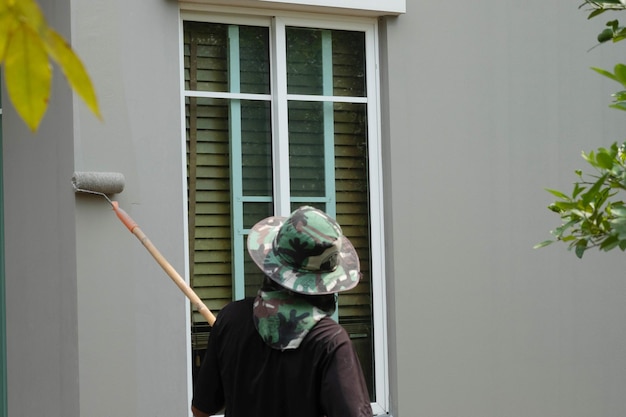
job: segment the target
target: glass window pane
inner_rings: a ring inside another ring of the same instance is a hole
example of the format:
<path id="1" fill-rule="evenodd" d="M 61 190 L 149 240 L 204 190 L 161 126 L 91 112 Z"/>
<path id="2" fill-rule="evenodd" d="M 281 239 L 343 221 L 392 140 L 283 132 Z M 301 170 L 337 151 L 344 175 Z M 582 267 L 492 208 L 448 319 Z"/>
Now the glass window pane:
<path id="1" fill-rule="evenodd" d="M 366 104 L 334 103 L 334 130 L 336 218 L 344 233 L 350 240 L 359 254 L 362 276 L 361 282 L 352 290 L 339 294 L 339 322 L 346 328 L 357 350 L 366 378 L 372 400 L 376 397 L 373 386 L 374 377 L 373 364 L 373 334 L 371 270 L 370 230 L 368 162 Z"/>
<path id="2" fill-rule="evenodd" d="M 254 297 L 257 293 L 261 286 L 264 278 L 264 274 L 252 260 L 249 254 L 246 249 L 244 256 L 244 266 L 245 288 L 245 297 Z M 247 236 L 243 238 L 245 239 Z"/>
<path id="3" fill-rule="evenodd" d="M 240 63 L 241 79 L 240 92 L 245 93 L 270 94 L 269 46 L 269 32 L 268 28 L 262 27 L 240 26 Z"/>
<path id="4" fill-rule="evenodd" d="M 241 122 L 241 128 L 242 180 L 243 196 L 272 196 L 272 166 L 271 143 L 271 123 L 270 102 L 260 101 L 242 101 Z"/>
<path id="5" fill-rule="evenodd" d="M 287 81 L 288 94 L 295 94 L 364 97 L 366 93 L 365 48 L 365 34 L 361 32 L 288 27 L 286 31 Z"/>
<path id="6" fill-rule="evenodd" d="M 363 32 L 341 31 L 332 31 L 333 64 L 332 68 L 333 74 L 333 95 L 340 96 L 365 97 L 366 93 L 365 47 L 365 35 Z"/>
<path id="7" fill-rule="evenodd" d="M 305 102 L 291 101 L 288 106 L 289 124 L 290 185 L 292 196 L 296 197 L 325 196 L 324 132 L 324 119 L 323 102 Z"/>
<path id="8" fill-rule="evenodd" d="M 244 228 L 249 229 L 255 224 L 261 220 L 265 218 L 273 215 L 273 204 L 270 200 L 270 202 L 256 203 L 243 203 L 243 222 Z"/>
<path id="9" fill-rule="evenodd" d="M 184 22 L 184 45 L 185 89 L 190 90 L 227 92 L 228 88 L 228 81 L 227 42 L 228 36 L 227 25 L 196 22 Z"/>
<path id="10" fill-rule="evenodd" d="M 292 202 L 290 205 L 291 212 L 292 212 L 303 206 L 311 206 L 323 211 L 327 212 L 326 204 L 318 201 L 308 201 L 304 200 L 304 201 L 299 200 L 298 202 Z"/>
<path id="11" fill-rule="evenodd" d="M 322 31 L 317 29 L 299 28 L 288 27 L 286 31 L 287 86 L 289 94 L 302 94 L 319 95 L 323 94 L 322 83 Z"/>
<path id="12" fill-rule="evenodd" d="M 219 92 L 235 92 L 265 94 L 269 94 L 270 90 L 269 53 L 269 30 L 265 27 L 244 26 L 194 22 L 184 22 L 184 32 L 185 88 L 189 90 Z M 231 62 L 228 58 L 234 54 L 231 50 L 235 51 L 239 56 L 239 61 Z M 238 68 L 240 72 L 233 74 L 231 68 Z"/>

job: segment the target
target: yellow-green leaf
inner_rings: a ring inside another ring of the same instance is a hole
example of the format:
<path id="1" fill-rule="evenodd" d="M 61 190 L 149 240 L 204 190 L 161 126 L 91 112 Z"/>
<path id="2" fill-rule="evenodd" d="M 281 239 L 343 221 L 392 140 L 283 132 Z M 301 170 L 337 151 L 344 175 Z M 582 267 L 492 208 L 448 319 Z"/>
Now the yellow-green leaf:
<path id="1" fill-rule="evenodd" d="M 6 46 L 10 37 L 11 33 L 18 23 L 19 22 L 15 15 L 10 11 L 7 4 L 7 0 L 0 0 L 0 62 L 3 62 Z"/>
<path id="2" fill-rule="evenodd" d="M 47 108 L 51 86 L 52 71 L 44 45 L 40 38 L 32 28 L 25 24 L 20 24 L 14 31 L 8 43 L 5 54 L 5 79 L 9 96 L 17 112 L 31 130 L 36 131 Z"/>
<path id="3" fill-rule="evenodd" d="M 41 37 L 45 32 L 47 28 L 47 24 L 43 13 L 35 0 L 15 0 L 8 2 L 8 7 L 12 9 L 19 21 L 27 25 Z"/>
<path id="4" fill-rule="evenodd" d="M 73 90 L 83 99 L 89 108 L 97 117 L 101 119 L 96 94 L 88 74 L 79 58 L 62 36 L 52 29 L 49 29 L 44 41 L 49 54 L 60 67 Z"/>

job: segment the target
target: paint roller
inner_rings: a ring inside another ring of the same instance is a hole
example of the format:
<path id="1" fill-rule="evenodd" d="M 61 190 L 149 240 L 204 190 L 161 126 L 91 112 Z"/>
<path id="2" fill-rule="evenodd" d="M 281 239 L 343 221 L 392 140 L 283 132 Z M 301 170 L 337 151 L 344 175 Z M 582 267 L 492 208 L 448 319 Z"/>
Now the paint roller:
<path id="1" fill-rule="evenodd" d="M 87 193 L 102 196 L 110 203 L 114 211 L 119 219 L 128 229 L 144 246 L 162 268 L 187 297 L 195 307 L 200 314 L 207 320 L 208 324 L 212 326 L 215 322 L 216 318 L 193 290 L 177 272 L 152 243 L 136 223 L 124 210 L 120 208 L 118 202 L 110 199 L 108 195 L 120 193 L 124 190 L 125 180 L 123 174 L 112 172 L 75 172 L 72 177 L 72 184 L 75 192 Z"/>

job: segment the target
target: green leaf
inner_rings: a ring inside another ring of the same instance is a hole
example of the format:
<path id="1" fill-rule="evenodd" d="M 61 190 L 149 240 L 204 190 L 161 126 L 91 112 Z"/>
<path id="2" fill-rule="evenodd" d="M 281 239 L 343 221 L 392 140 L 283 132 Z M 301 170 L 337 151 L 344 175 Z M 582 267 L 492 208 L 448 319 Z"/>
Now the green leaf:
<path id="1" fill-rule="evenodd" d="M 619 81 L 615 75 L 614 75 L 610 72 L 606 70 L 595 67 L 591 67 L 591 69 L 602 75 L 615 81 Z"/>
<path id="2" fill-rule="evenodd" d="M 572 195 L 572 198 L 575 199 L 580 193 L 586 189 L 587 188 L 582 186 L 578 183 L 575 183 L 574 188 Z"/>
<path id="3" fill-rule="evenodd" d="M 626 29 L 624 28 L 623 28 L 618 31 L 618 32 L 613 34 L 613 43 L 619 42 L 625 39 L 626 39 Z"/>
<path id="4" fill-rule="evenodd" d="M 82 63 L 70 46 L 58 33 L 49 28 L 47 35 L 44 39 L 44 43 L 49 54 L 55 60 L 62 70 L 69 84 L 74 90 L 85 102 L 89 108 L 97 117 L 101 119 L 100 113 L 94 88 L 88 75 Z"/>
<path id="5" fill-rule="evenodd" d="M 9 96 L 17 112 L 31 130 L 36 131 L 47 108 L 51 86 L 52 72 L 44 46 L 38 35 L 27 24 L 21 23 L 14 31 L 10 39 L 5 52 L 5 79 Z"/>
<path id="6" fill-rule="evenodd" d="M 611 108 L 619 110 L 626 111 L 626 102 L 618 102 L 620 103 L 616 103 L 609 105 L 609 108 Z"/>
<path id="7" fill-rule="evenodd" d="M 555 240 L 546 240 L 544 241 L 539 243 L 533 246 L 533 249 L 538 249 L 549 245 L 555 242 L 553 241 Z"/>
<path id="8" fill-rule="evenodd" d="M 4 1 L 0 1 L 0 62 L 4 61 L 4 57 L 10 34 L 18 23 L 18 21 L 15 17 L 11 12 L 6 2 Z"/>
<path id="9" fill-rule="evenodd" d="M 614 160 L 613 157 L 606 152 L 599 152 L 597 155 L 596 160 L 599 167 L 604 169 L 609 170 L 613 167 Z"/>
<path id="10" fill-rule="evenodd" d="M 25 24 L 31 28 L 41 37 L 42 32 L 47 26 L 43 13 L 35 0 L 21 0 L 17 1 L 13 0 L 7 2 L 8 8 L 11 9 L 18 21 Z"/>
<path id="11" fill-rule="evenodd" d="M 626 207 L 625 207 L 622 205 L 612 205 L 611 210 L 612 214 L 614 214 L 614 215 L 624 219 L 625 222 L 626 220 Z"/>
<path id="12" fill-rule="evenodd" d="M 607 10 L 603 9 L 596 9 L 589 14 L 588 19 L 590 19 L 599 15 L 605 12 Z"/>
<path id="13" fill-rule="evenodd" d="M 620 227 L 613 227 L 612 232 L 614 234 L 618 237 L 620 241 L 625 240 L 626 240 L 626 229 L 623 225 Z"/>
<path id="14" fill-rule="evenodd" d="M 611 95 L 614 99 L 616 102 L 625 101 L 626 101 L 626 90 L 621 90 L 623 91 L 619 91 L 616 93 L 611 94 Z"/>
<path id="15" fill-rule="evenodd" d="M 626 217 L 624 214 L 624 208 L 620 208 L 616 209 L 617 208 L 611 207 L 611 213 L 616 217 L 612 219 L 609 219 L 611 232 L 619 237 L 621 240 L 626 238 Z"/>
<path id="16" fill-rule="evenodd" d="M 552 207 L 551 210 L 555 211 L 554 209 L 558 210 L 559 212 L 564 211 L 569 211 L 574 210 L 579 207 L 577 202 L 563 201 L 557 201 L 553 203 L 548 207 Z"/>
<path id="17" fill-rule="evenodd" d="M 605 239 L 604 239 L 600 245 L 600 250 L 608 251 L 614 248 L 619 244 L 619 239 L 615 236 L 609 236 Z"/>
<path id="18" fill-rule="evenodd" d="M 626 85 L 626 65 L 619 63 L 615 65 L 614 70 L 614 74 L 618 82 L 619 82 L 623 85 Z"/>
<path id="19" fill-rule="evenodd" d="M 602 31 L 597 37 L 598 42 L 603 43 L 613 39 L 613 30 L 608 28 Z"/>
<path id="20" fill-rule="evenodd" d="M 581 239 L 576 243 L 575 248 L 575 252 L 576 256 L 580 259 L 583 257 L 584 253 L 587 248 L 587 240 L 583 239 Z"/>
<path id="21" fill-rule="evenodd" d="M 584 205 L 588 204 L 595 199 L 607 176 L 607 174 L 605 174 L 601 176 L 587 192 L 581 195 L 581 198 Z"/>
<path id="22" fill-rule="evenodd" d="M 566 200 L 571 200 L 570 197 L 569 197 L 565 194 L 564 193 L 557 190 L 552 189 L 548 189 L 546 188 L 545 190 L 555 196 L 561 199 Z"/>
<path id="23" fill-rule="evenodd" d="M 586 161 L 593 165 L 595 164 L 595 153 L 596 152 L 592 151 L 587 154 L 586 152 L 582 151 L 581 154 L 582 158 Z"/>
<path id="24" fill-rule="evenodd" d="M 580 222 L 579 218 L 571 221 L 558 227 L 553 231 L 552 232 L 553 235 L 558 238 L 563 240 L 563 234 L 569 229 Z"/>
<path id="25" fill-rule="evenodd" d="M 562 210 L 553 204 L 551 204 L 546 207 L 553 212 L 557 213 L 558 214 L 562 212 Z"/>

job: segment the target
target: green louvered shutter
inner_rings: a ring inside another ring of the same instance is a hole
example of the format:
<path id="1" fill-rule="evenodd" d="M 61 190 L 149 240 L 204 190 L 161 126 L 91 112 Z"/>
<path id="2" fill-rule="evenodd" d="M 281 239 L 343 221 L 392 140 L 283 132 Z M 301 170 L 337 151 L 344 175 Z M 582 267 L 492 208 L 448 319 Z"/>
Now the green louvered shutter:
<path id="1" fill-rule="evenodd" d="M 217 314 L 223 305 L 232 300 L 232 270 L 229 135 L 228 128 L 228 105 L 224 99 L 197 97 L 185 97 L 187 148 L 188 187 L 189 255 L 190 284 L 211 310 Z M 226 27 L 222 25 L 209 25 L 187 22 L 184 33 L 185 90 L 226 91 L 227 87 Z M 194 352 L 202 349 L 206 346 L 207 326 L 199 314 L 194 311 L 192 318 L 192 341 Z"/>

